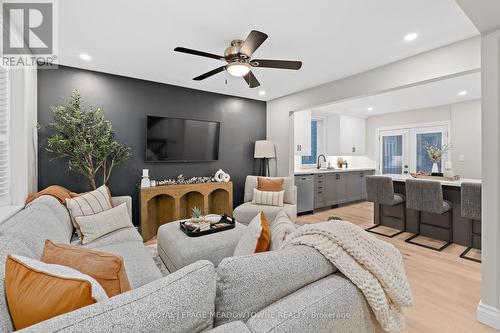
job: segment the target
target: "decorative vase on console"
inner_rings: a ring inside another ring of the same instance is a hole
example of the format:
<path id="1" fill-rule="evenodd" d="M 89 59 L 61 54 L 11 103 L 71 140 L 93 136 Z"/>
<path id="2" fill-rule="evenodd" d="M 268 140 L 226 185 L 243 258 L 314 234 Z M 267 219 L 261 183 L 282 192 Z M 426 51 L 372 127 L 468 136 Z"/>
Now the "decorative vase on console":
<path id="1" fill-rule="evenodd" d="M 147 188 L 151 186 L 151 183 L 149 177 L 149 169 L 143 169 L 143 171 L 141 183 L 141 188 Z"/>
<path id="2" fill-rule="evenodd" d="M 450 145 L 444 145 L 440 147 L 439 147 L 435 145 L 429 145 L 431 146 L 426 146 L 426 151 L 430 159 L 433 162 L 431 174 L 433 176 L 443 176 L 438 167 L 438 163 L 440 163 L 444 154 L 450 149 Z"/>
<path id="3" fill-rule="evenodd" d="M 431 173 L 432 174 L 434 175 L 435 174 L 439 173 L 438 163 L 434 162 L 433 163 Z"/>

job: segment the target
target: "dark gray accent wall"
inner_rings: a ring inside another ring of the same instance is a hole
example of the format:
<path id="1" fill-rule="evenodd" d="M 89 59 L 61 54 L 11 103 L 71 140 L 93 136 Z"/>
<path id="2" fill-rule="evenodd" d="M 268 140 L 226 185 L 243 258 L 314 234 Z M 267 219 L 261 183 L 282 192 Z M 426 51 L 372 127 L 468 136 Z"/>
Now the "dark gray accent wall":
<path id="1" fill-rule="evenodd" d="M 103 108 L 105 117 L 111 121 L 119 141 L 132 147 L 133 158 L 113 171 L 109 184 L 113 195 L 129 195 L 133 197 L 134 209 L 134 225 L 139 223 L 138 188 L 142 168 L 148 168 L 152 179 L 166 179 L 182 174 L 186 176 L 209 176 L 221 168 L 230 174 L 233 182 L 234 204 L 238 206 L 243 200 L 244 183 L 246 175 L 255 174 L 257 165 L 253 158 L 254 141 L 265 139 L 266 113 L 265 102 L 207 92 L 137 79 L 67 67 L 59 65 L 59 69 L 38 71 L 38 122 L 43 125 L 53 121 L 52 112 L 49 106 L 63 104 L 62 97 L 69 97 L 73 89 L 79 89 L 86 103 Z M 172 163 L 145 163 L 146 115 L 164 116 L 215 121 L 221 122 L 219 160 L 214 162 Z M 43 132 L 39 134 L 38 159 L 38 184 L 39 190 L 54 184 L 66 187 L 76 192 L 89 191 L 89 186 L 82 176 L 69 172 L 65 163 L 58 161 L 50 161 L 45 149 L 47 135 Z"/>

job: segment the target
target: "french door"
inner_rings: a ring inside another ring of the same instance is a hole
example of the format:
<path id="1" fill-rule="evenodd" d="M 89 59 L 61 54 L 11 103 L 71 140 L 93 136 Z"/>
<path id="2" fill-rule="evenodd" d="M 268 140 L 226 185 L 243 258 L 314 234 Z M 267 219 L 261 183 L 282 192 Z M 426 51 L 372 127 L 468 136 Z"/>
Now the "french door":
<path id="1" fill-rule="evenodd" d="M 386 130 L 379 130 L 379 169 L 382 174 L 404 174 L 421 171 L 427 173 L 431 173 L 433 162 L 429 157 L 427 153 L 427 148 L 433 146 L 441 148 L 443 145 L 447 145 L 449 140 L 449 125 L 433 125 L 431 126 L 425 126 Z M 444 157 L 438 165 L 439 170 L 443 173 L 444 165 L 444 161 L 451 160 L 450 152 L 442 156 Z"/>
<path id="2" fill-rule="evenodd" d="M 379 149 L 380 155 L 379 159 L 380 163 L 380 170 L 382 174 L 399 174 L 408 173 L 408 164 L 407 160 L 408 150 L 408 131 L 402 129 L 400 130 L 393 130 L 381 131 L 379 137 L 380 147 Z"/>

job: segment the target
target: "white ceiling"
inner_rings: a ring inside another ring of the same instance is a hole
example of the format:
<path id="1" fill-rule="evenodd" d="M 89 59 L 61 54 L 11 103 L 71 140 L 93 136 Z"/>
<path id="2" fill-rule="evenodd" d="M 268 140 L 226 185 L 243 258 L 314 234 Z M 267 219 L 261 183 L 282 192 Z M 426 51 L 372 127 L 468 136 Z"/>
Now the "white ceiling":
<path id="1" fill-rule="evenodd" d="M 479 1 L 475 0 L 456 0 L 460 6 L 479 30 L 482 34 L 486 34 L 491 31 L 500 27 L 500 1 L 496 0 L 483 0 Z"/>
<path id="2" fill-rule="evenodd" d="M 59 60 L 60 64 L 161 82 L 203 90 L 263 100 L 269 100 L 361 72 L 448 44 L 477 35 L 478 31 L 453 0 L 317 0 L 313 1 L 263 0 L 231 2 L 216 0 L 211 1 L 131 0 L 67 0 L 58 2 Z M 224 72 L 201 82 L 192 81 L 192 78 L 222 65 L 218 60 L 177 53 L 172 50 L 178 45 L 221 55 L 232 39 L 244 39 L 252 28 L 269 34 L 269 38 L 253 56 L 259 58 L 302 60 L 304 65 L 300 71 L 255 69 L 254 73 L 262 84 L 261 88 L 249 89 L 243 79 L 235 78 Z M 421 37 L 410 43 L 403 41 L 404 35 L 414 31 Z M 79 58 L 81 52 L 90 55 L 93 59 L 87 62 Z M 258 94 L 260 89 L 268 93 L 263 97 Z"/>
<path id="3" fill-rule="evenodd" d="M 388 113 L 412 110 L 451 104 L 481 98 L 481 74 L 478 72 L 470 74 L 401 89 L 366 97 L 356 99 L 324 106 L 313 108 L 313 114 L 317 116 L 324 116 L 334 113 L 344 113 L 366 117 Z M 462 96 L 457 93 L 467 91 L 466 95 Z M 368 108 L 374 108 L 370 111 Z"/>

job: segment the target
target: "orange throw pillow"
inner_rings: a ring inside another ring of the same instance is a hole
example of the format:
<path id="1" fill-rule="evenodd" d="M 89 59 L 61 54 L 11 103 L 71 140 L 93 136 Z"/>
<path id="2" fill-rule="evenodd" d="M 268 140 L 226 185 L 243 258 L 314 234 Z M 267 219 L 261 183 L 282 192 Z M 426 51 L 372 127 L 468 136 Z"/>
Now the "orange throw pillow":
<path id="1" fill-rule="evenodd" d="M 57 265 L 49 265 L 30 258 L 13 255 L 8 255 L 5 268 L 5 293 L 8 307 L 15 329 L 19 330 L 68 312 L 108 299 L 105 292 L 94 279 L 73 269 Z"/>
<path id="2" fill-rule="evenodd" d="M 259 191 L 278 192 L 282 191 L 283 189 L 284 178 L 274 178 L 258 177 L 257 180 L 257 188 Z"/>
<path id="3" fill-rule="evenodd" d="M 271 235 L 268 223 L 264 213 L 262 211 L 260 217 L 262 230 L 256 244 L 255 253 L 264 252 L 268 251 L 270 247 L 271 241 Z"/>
<path id="4" fill-rule="evenodd" d="M 253 218 L 251 222 L 248 225 L 245 231 L 235 247 L 234 256 L 239 256 L 252 254 L 262 252 L 268 251 L 270 247 L 271 241 L 271 234 L 269 226 L 266 218 L 263 212 L 261 212 Z"/>
<path id="5" fill-rule="evenodd" d="M 70 267 L 82 273 L 90 276 L 96 280 L 103 288 L 108 296 L 112 297 L 124 292 L 130 290 L 130 286 L 124 265 L 122 257 L 112 254 L 91 250 L 77 246 L 62 244 L 55 244 L 49 240 L 46 240 L 41 259 L 41 261 L 50 264 L 55 264 Z"/>

